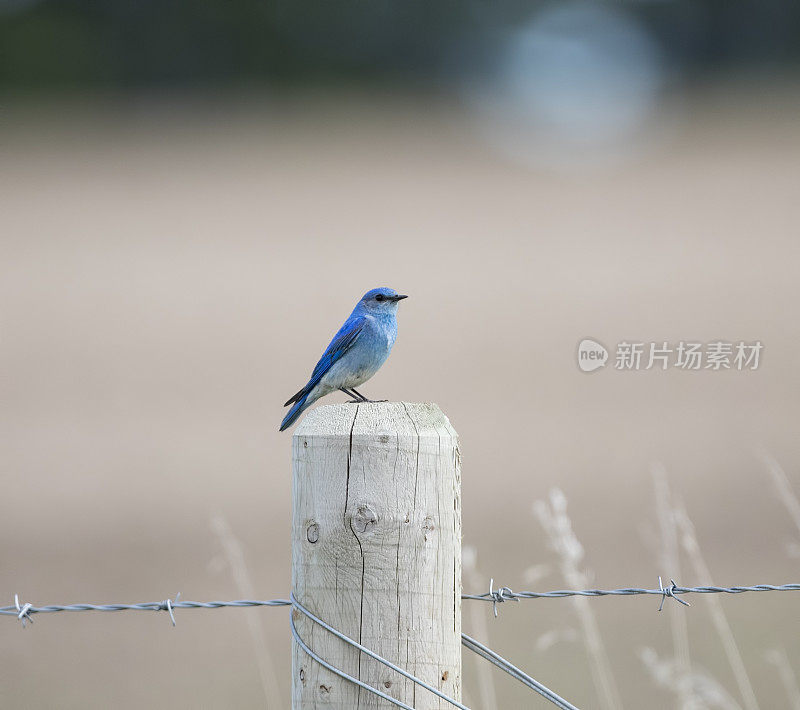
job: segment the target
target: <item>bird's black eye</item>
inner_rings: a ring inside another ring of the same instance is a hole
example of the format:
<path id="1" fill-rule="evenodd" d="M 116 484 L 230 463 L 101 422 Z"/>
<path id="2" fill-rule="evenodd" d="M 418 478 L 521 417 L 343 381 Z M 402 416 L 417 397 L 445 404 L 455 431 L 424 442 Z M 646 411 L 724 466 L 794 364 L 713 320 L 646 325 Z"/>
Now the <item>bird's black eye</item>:
<path id="1" fill-rule="evenodd" d="M 377 301 L 381 302 L 385 300 L 385 296 L 383 294 L 379 294 L 375 296 L 376 301 Z"/>

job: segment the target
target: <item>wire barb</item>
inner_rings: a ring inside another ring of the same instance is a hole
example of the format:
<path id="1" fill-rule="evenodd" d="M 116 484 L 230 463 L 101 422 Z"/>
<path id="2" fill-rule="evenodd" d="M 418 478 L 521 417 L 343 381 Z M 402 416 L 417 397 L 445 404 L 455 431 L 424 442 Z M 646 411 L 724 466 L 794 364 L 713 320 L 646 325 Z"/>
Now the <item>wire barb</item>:
<path id="1" fill-rule="evenodd" d="M 20 606 L 19 598 L 16 593 L 14 597 L 15 601 L 15 605 L 17 613 L 17 617 L 21 622 L 23 629 L 26 625 L 26 621 L 32 624 L 33 620 L 30 614 L 34 606 L 30 603 L 26 603 Z"/>
<path id="2" fill-rule="evenodd" d="M 682 592 L 681 588 L 677 587 L 674 579 L 670 579 L 671 585 L 665 588 L 662 583 L 662 579 L 659 575 L 659 588 L 662 594 L 661 602 L 658 611 L 661 612 L 665 601 L 667 597 L 673 598 L 678 602 L 686 606 L 692 606 L 689 602 L 675 595 Z"/>
<path id="3" fill-rule="evenodd" d="M 159 603 L 158 607 L 155 609 L 158 611 L 168 611 L 173 627 L 175 627 L 176 623 L 173 611 L 174 607 L 179 603 L 180 597 L 180 592 L 176 594 L 174 602 L 169 598 Z"/>
<path id="4" fill-rule="evenodd" d="M 496 590 L 493 589 L 493 577 L 490 581 L 488 596 L 493 601 L 493 607 L 494 617 L 497 618 L 498 614 L 497 604 L 509 601 L 514 601 L 518 603 L 519 599 L 509 587 L 502 586 Z"/>

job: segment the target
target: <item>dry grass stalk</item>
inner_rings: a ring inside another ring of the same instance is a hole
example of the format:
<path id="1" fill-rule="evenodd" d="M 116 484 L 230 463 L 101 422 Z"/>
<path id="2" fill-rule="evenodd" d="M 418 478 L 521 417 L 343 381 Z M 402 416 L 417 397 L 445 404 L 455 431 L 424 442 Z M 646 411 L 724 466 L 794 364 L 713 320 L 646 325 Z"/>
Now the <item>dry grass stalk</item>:
<path id="1" fill-rule="evenodd" d="M 538 636 L 535 643 L 535 648 L 537 652 L 542 653 L 549 651 L 552 647 L 561 642 L 575 642 L 577 639 L 577 632 L 573 629 L 568 628 L 566 629 L 555 629 L 544 633 Z"/>
<path id="2" fill-rule="evenodd" d="M 771 477 L 779 498 L 786 508 L 800 533 L 800 500 L 794 491 L 788 476 L 778 462 L 773 458 L 768 455 L 764 454 L 762 459 L 766 465 Z"/>
<path id="3" fill-rule="evenodd" d="M 732 670 L 746 710 L 759 710 L 757 699 L 731 628 L 719 599 L 716 595 L 703 595 L 709 609 L 713 624 L 722 643 L 727 659 Z M 704 584 L 713 584 L 710 571 L 702 555 L 694 526 L 683 505 L 676 502 L 673 508 L 676 523 L 681 534 L 681 543 L 694 569 L 695 575 L 702 580 Z"/>
<path id="4" fill-rule="evenodd" d="M 566 512 L 567 502 L 563 492 L 554 488 L 550 493 L 549 504 L 544 501 L 535 501 L 533 511 L 548 537 L 549 546 L 558 556 L 560 570 L 568 585 L 579 590 L 590 585 L 588 575 L 581 567 L 584 551 L 572 528 L 571 522 Z M 577 596 L 572 598 L 583 633 L 584 642 L 588 652 L 592 677 L 601 707 L 607 710 L 618 710 L 622 708 L 622 703 L 596 619 L 587 598 Z"/>
<path id="5" fill-rule="evenodd" d="M 775 665 L 786 693 L 791 710 L 800 710 L 800 688 L 796 677 L 791 667 L 788 656 L 784 648 L 770 650 L 766 655 L 767 661 Z"/>
<path id="6" fill-rule="evenodd" d="M 723 710 L 741 710 L 741 707 L 720 684 L 709 674 L 703 671 L 689 669 L 688 671 L 675 660 L 660 659 L 654 649 L 647 647 L 639 650 L 640 658 L 658 686 L 667 690 L 675 692 L 682 687 L 688 688 L 686 695 L 688 699 L 680 707 L 684 710 L 702 710 L 707 708 Z"/>
<path id="7" fill-rule="evenodd" d="M 661 569 L 672 578 L 681 579 L 678 531 L 671 499 L 671 494 L 665 468 L 660 464 L 654 464 L 651 471 L 653 479 L 660 538 L 659 560 Z M 678 707 L 684 710 L 700 710 L 707 706 L 694 692 L 695 684 L 687 681 L 692 675 L 687 616 L 682 605 L 670 604 L 668 610 L 673 643 L 674 663 L 674 674 L 682 681 L 673 685 L 678 699 Z"/>
<path id="8" fill-rule="evenodd" d="M 244 611 L 254 649 L 262 687 L 265 697 L 267 710 L 279 710 L 286 707 L 281 697 L 273 662 L 260 621 L 260 617 L 257 608 Z M 221 514 L 212 516 L 211 527 L 221 543 L 225 558 L 231 570 L 240 597 L 246 599 L 256 599 L 255 589 L 245 563 L 243 548 L 240 541 L 234 535 L 226 519 Z"/>
<path id="9" fill-rule="evenodd" d="M 492 670 L 490 666 L 475 654 L 470 654 L 475 663 L 475 669 L 480 695 L 480 702 L 479 707 L 489 710 L 497 710 L 498 706 Z M 477 551 L 475 547 L 465 545 L 462 549 L 462 576 L 470 588 L 479 588 L 482 584 L 482 578 L 477 569 Z M 473 603 L 463 606 L 468 609 L 470 624 L 476 634 L 484 643 L 488 643 L 489 633 L 486 617 L 485 609 L 482 605 Z"/>

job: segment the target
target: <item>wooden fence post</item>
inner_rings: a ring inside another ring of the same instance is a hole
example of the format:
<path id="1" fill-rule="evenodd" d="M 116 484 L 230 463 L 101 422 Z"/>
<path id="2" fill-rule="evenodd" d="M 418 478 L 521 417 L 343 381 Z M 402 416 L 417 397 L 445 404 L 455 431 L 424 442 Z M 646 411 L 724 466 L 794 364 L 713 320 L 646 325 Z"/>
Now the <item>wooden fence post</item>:
<path id="1" fill-rule="evenodd" d="M 293 436 L 293 515 L 292 532 L 293 590 L 298 601 L 337 630 L 452 697 L 461 700 L 461 501 L 460 464 L 457 434 L 436 404 L 371 403 L 326 405 L 310 411 Z M 313 651 L 334 666 L 418 710 L 448 708 L 452 706 L 329 633 L 295 610 L 292 614 L 300 637 Z M 293 642 L 292 710 L 327 708 L 339 710 L 362 708 L 394 708 L 392 704 L 340 678 L 311 659 Z"/>

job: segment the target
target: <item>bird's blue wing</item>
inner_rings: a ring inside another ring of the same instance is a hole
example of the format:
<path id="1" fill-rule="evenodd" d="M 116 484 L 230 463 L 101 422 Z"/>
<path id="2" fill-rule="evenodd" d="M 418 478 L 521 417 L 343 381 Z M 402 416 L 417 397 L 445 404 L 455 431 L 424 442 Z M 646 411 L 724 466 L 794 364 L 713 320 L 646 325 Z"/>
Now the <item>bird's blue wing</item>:
<path id="1" fill-rule="evenodd" d="M 313 370 L 311 377 L 304 390 L 307 392 L 313 389 L 330 369 L 355 343 L 363 330 L 366 320 L 363 316 L 349 318 L 336 334 Z"/>
<path id="2" fill-rule="evenodd" d="M 336 334 L 315 367 L 308 383 L 284 405 L 294 405 L 281 423 L 280 430 L 283 431 L 291 425 L 309 405 L 308 396 L 331 368 L 357 341 L 366 323 L 366 318 L 362 316 L 351 316 L 344 324 Z"/>

